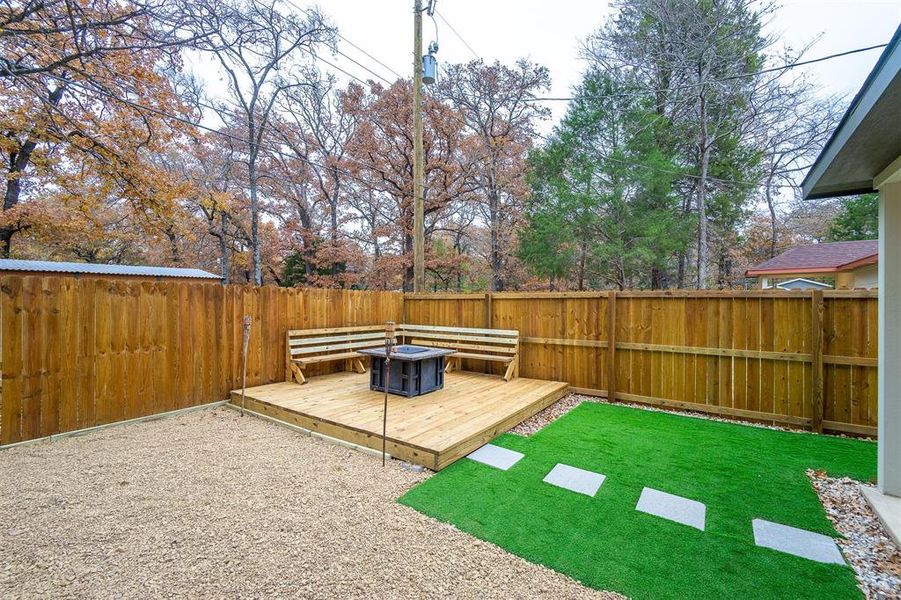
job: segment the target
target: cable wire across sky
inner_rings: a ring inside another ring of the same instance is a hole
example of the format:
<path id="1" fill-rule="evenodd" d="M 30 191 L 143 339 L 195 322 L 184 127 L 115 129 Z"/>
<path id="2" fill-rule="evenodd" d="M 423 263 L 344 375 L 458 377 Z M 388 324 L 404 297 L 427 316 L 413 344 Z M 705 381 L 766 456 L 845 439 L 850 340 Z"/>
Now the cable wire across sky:
<path id="1" fill-rule="evenodd" d="M 854 49 L 816 58 L 763 69 L 752 72 L 739 74 L 676 86 L 669 88 L 648 88 L 633 92 L 627 92 L 587 96 L 586 99 L 642 96 L 657 93 L 669 92 L 681 89 L 689 89 L 713 83 L 749 78 L 764 74 L 788 70 L 807 65 L 817 63 L 886 47 L 887 43 L 875 45 Z M 575 97 L 534 97 L 528 101 L 572 101 L 578 99 Z"/>
<path id="2" fill-rule="evenodd" d="M 101 87 L 92 88 L 80 83 L 52 74 L 48 76 L 68 85 L 88 91 L 95 91 L 138 110 L 144 110 L 165 118 L 245 144 L 247 141 L 222 130 L 143 104 L 121 97 Z M 886 43 L 846 51 L 803 61 L 772 67 L 751 73 L 734 75 L 713 80 L 710 82 L 731 80 L 786 70 L 885 47 Z M 605 158 L 633 166 L 663 173 L 676 177 L 692 179 L 698 177 L 694 174 L 629 162 L 622 159 L 606 156 Z M 275 155 L 304 162 L 310 166 L 322 169 L 326 166 L 299 155 L 286 153 L 267 144 L 258 144 L 260 148 Z M 337 70 L 356 81 L 366 85 L 366 81 L 316 54 L 311 52 L 312 57 Z M 228 115 L 234 118 L 245 118 L 245 115 L 201 102 L 197 102 L 198 106 Z M 592 96 L 588 98 L 602 98 L 641 95 L 662 90 L 649 89 L 642 91 Z M 478 59 L 482 59 L 440 13 L 435 11 L 438 16 Z M 753 182 L 711 178 L 707 178 L 720 183 L 743 186 L 754 185 Z M 365 50 L 339 35 L 343 40 L 384 67 L 389 68 Z M 364 183 L 368 183 L 353 173 L 337 167 L 338 171 L 352 179 Z M 358 62 L 339 52 L 343 56 L 390 85 L 389 82 Z M 534 98 L 529 101 L 571 101 L 575 98 Z M 353 158 L 352 162 L 368 169 L 375 166 Z M 310 11 L 299 6 L 291 0 L 285 1 L 309 15 Z M 699 84 L 688 84 L 677 88 L 697 86 Z M 545 142 L 549 141 L 547 137 L 539 135 Z M 781 185 L 777 187 L 796 187 L 792 185 Z"/>

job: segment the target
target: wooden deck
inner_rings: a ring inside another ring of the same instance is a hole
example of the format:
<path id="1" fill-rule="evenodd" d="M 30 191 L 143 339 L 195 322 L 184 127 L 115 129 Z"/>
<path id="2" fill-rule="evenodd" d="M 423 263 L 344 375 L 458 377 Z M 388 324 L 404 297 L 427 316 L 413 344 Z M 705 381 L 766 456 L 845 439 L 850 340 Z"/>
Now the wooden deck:
<path id="1" fill-rule="evenodd" d="M 567 392 L 567 383 L 520 378 L 506 382 L 500 377 L 469 372 L 447 373 L 444 389 L 420 397 L 408 398 L 389 395 L 387 452 L 393 456 L 438 471 L 486 443 L 496 436 L 550 405 Z M 247 409 L 335 438 L 381 451 L 383 394 L 369 390 L 369 374 L 342 373 L 312 377 L 306 385 L 281 382 L 246 389 L 245 405 Z M 232 402 L 240 404 L 240 389 L 231 393 Z"/>

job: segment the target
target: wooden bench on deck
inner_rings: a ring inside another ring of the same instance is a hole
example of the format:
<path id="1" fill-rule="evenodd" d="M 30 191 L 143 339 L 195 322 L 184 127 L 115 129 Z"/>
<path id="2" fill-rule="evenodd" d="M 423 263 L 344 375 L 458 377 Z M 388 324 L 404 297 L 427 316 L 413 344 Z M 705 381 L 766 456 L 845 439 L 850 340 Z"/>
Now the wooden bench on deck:
<path id="1" fill-rule="evenodd" d="M 519 375 L 519 331 L 513 330 L 483 329 L 401 324 L 396 328 L 397 342 L 423 346 L 454 349 L 456 353 L 448 358 L 445 372 L 460 368 L 462 359 L 468 359 L 505 363 L 507 367 L 503 377 L 506 382 Z M 289 330 L 286 335 L 286 380 L 304 384 L 307 379 L 303 371 L 309 365 L 340 361 L 344 361 L 346 370 L 366 373 L 365 368 L 357 351 L 362 349 L 384 347 L 384 325 L 361 326 L 303 330 Z"/>
<path id="2" fill-rule="evenodd" d="M 519 375 L 519 332 L 514 330 L 486 329 L 400 324 L 397 329 L 397 335 L 407 344 L 452 349 L 458 352 L 448 357 L 446 372 L 459 368 L 462 360 L 467 359 L 506 363 L 507 367 L 503 377 L 506 382 Z"/>
<path id="3" fill-rule="evenodd" d="M 357 350 L 384 346 L 385 332 L 383 325 L 364 326 L 300 330 L 289 330 L 286 335 L 286 381 L 294 380 L 301 384 L 306 383 L 306 377 L 303 370 L 310 365 L 344 360 L 346 369 L 362 373 L 366 372 Z"/>

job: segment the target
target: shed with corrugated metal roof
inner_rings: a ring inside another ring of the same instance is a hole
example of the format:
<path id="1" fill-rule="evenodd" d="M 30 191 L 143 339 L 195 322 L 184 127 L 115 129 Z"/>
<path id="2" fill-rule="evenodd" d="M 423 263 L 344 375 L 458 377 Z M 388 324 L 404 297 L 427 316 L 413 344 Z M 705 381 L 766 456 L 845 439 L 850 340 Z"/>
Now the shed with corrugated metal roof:
<path id="1" fill-rule="evenodd" d="M 136 265 L 106 264 L 9 259 L 0 259 L 0 274 L 66 275 L 101 278 L 120 278 L 144 280 L 151 280 L 176 279 L 190 281 L 214 282 L 221 281 L 221 277 L 200 269 L 164 267 Z"/>

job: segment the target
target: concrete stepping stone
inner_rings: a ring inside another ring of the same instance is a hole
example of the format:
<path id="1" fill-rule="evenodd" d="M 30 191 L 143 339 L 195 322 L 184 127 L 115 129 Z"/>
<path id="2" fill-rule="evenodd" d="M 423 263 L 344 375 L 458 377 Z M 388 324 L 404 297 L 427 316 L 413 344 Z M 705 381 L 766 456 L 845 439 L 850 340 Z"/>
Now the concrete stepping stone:
<path id="1" fill-rule="evenodd" d="M 844 559 L 834 539 L 829 536 L 781 524 L 760 519 L 754 519 L 752 523 L 756 545 L 776 550 L 822 563 L 845 564 Z"/>
<path id="2" fill-rule="evenodd" d="M 605 475 L 559 463 L 544 477 L 543 481 L 552 485 L 592 497 L 595 495 L 605 479 Z"/>
<path id="3" fill-rule="evenodd" d="M 636 507 L 638 511 L 650 514 L 704 531 L 705 527 L 706 506 L 701 502 L 650 488 L 644 487 Z"/>
<path id="4" fill-rule="evenodd" d="M 505 471 L 511 467 L 524 457 L 524 454 L 498 446 L 491 444 L 486 444 L 468 455 L 467 458 L 490 466 Z"/>

